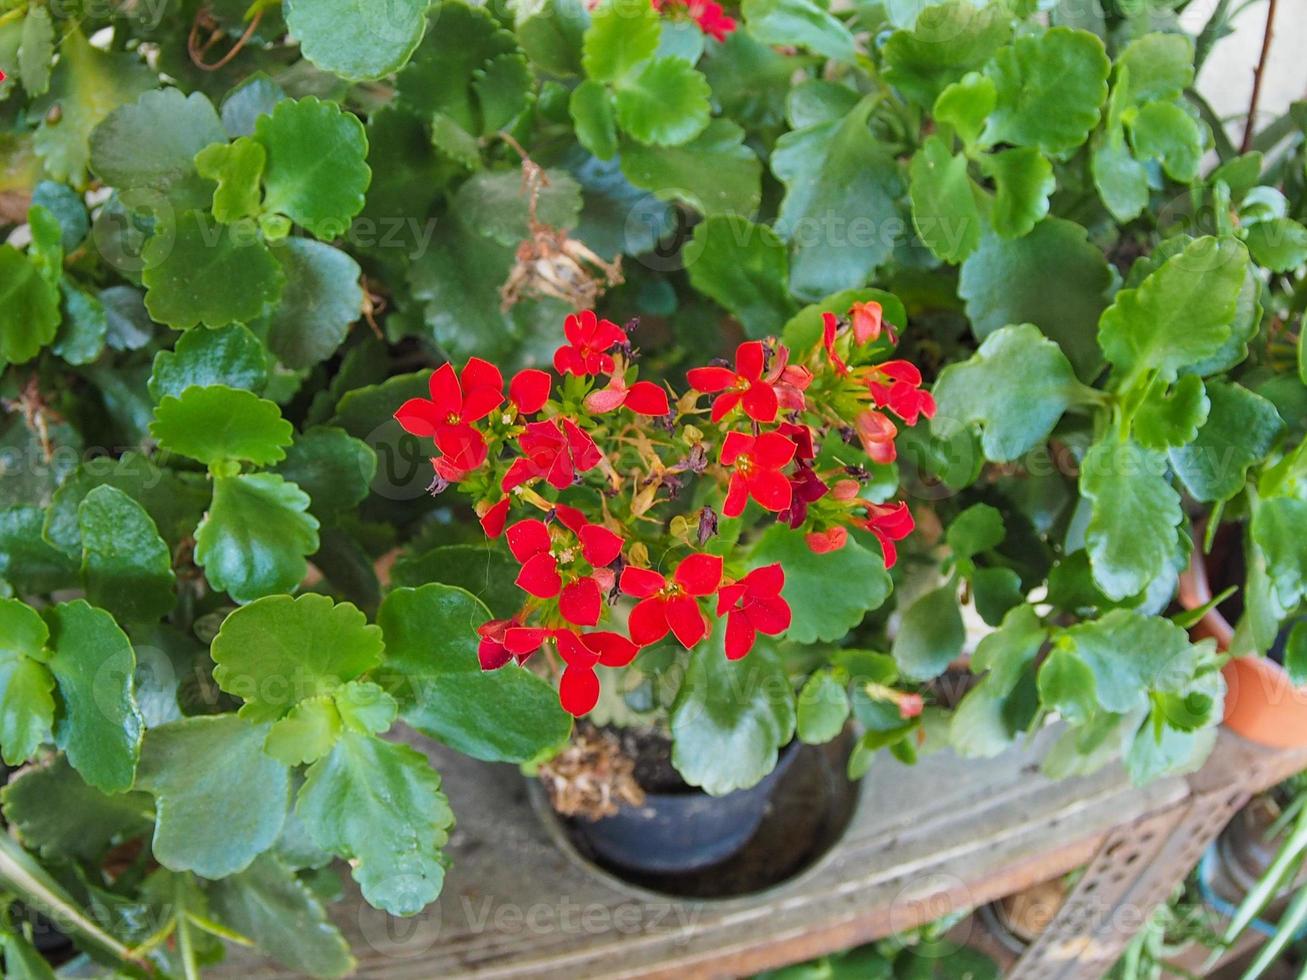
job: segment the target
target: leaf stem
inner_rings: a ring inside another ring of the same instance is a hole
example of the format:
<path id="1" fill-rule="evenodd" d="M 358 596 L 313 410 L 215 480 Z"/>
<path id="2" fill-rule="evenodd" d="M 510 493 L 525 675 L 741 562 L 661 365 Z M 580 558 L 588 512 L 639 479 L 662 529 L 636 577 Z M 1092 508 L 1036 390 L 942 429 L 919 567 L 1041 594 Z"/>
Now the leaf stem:
<path id="1" fill-rule="evenodd" d="M 1256 120 L 1261 94 L 1265 69 L 1273 39 L 1275 18 L 1279 0 L 1268 0 L 1267 16 L 1259 58 L 1254 73 L 1254 81 L 1240 151 L 1245 154 L 1251 148 L 1256 126 Z"/>

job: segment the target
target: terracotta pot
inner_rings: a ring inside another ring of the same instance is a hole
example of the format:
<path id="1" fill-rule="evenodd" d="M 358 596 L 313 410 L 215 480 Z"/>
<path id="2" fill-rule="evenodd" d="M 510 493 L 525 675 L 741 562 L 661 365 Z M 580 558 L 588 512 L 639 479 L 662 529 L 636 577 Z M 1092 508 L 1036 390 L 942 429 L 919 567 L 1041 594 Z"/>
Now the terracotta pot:
<path id="1" fill-rule="evenodd" d="M 1222 671 L 1227 687 L 1224 722 L 1233 731 L 1254 742 L 1276 748 L 1291 748 L 1307 746 L 1307 687 L 1294 687 L 1282 666 L 1265 657 L 1253 655 L 1232 658 Z M 1210 601 L 1212 594 L 1200 544 L 1201 536 L 1197 534 L 1189 568 L 1180 578 L 1179 600 L 1186 609 L 1196 609 Z M 1234 633 L 1233 627 L 1217 609 L 1213 607 L 1190 631 L 1197 638 L 1214 638 L 1221 650 L 1228 649 Z"/>

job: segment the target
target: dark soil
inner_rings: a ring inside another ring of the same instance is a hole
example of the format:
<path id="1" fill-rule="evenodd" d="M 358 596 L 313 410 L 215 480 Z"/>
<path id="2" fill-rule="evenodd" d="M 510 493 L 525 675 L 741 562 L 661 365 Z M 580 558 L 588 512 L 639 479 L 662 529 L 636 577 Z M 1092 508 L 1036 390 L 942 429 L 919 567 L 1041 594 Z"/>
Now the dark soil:
<path id="1" fill-rule="evenodd" d="M 673 766 L 671 761 L 672 741 L 665 736 L 655 731 L 609 728 L 609 732 L 617 737 L 623 753 L 633 760 L 635 765 L 634 774 L 636 780 L 647 793 L 658 794 L 677 794 L 699 792 L 687 784 Z"/>

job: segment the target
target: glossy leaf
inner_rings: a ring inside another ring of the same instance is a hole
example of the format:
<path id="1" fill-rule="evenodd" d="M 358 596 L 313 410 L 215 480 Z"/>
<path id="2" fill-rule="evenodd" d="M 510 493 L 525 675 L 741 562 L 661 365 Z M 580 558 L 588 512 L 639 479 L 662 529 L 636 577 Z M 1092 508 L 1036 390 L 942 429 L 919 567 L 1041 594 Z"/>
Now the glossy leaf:
<path id="1" fill-rule="evenodd" d="M 734 213 L 748 217 L 756 211 L 761 198 L 761 163 L 755 153 L 744 142 L 745 132 L 727 118 L 712 119 L 697 138 L 678 147 L 652 147 L 634 143 L 625 146 L 621 155 L 621 171 L 633 185 L 653 192 L 661 199 L 683 201 L 704 215 Z"/>
<path id="2" fill-rule="evenodd" d="M 45 278 L 36 264 L 9 244 L 0 245 L 0 356 L 7 362 L 18 364 L 31 360 L 45 346 L 54 340 L 60 321 L 59 289 Z"/>
<path id="3" fill-rule="evenodd" d="M 706 78 L 685 61 L 676 57 L 660 57 L 648 62 L 637 71 L 616 81 L 615 115 L 623 131 L 641 143 L 658 146 L 675 146 L 685 144 L 702 133 L 710 118 L 709 87 Z"/>
<path id="4" fill-rule="evenodd" d="M 331 356 L 344 340 L 351 325 L 361 317 L 365 299 L 360 283 L 361 271 L 357 263 L 346 253 L 323 243 L 301 238 L 290 238 L 273 252 L 282 269 L 285 282 L 278 304 L 269 319 L 268 348 L 289 368 L 307 368 Z"/>
<path id="5" fill-rule="evenodd" d="M 300 44 L 303 55 L 321 69 L 352 81 L 378 80 L 401 69 L 421 42 L 426 26 L 427 12 L 432 0 L 400 0 L 379 4 L 362 0 L 285 0 L 286 25 Z"/>
<path id="6" fill-rule="evenodd" d="M 947 586 L 923 595 L 907 608 L 890 651 L 904 676 L 908 680 L 923 681 L 937 677 L 960 652 L 965 638 L 965 632 L 954 588 Z"/>
<path id="7" fill-rule="evenodd" d="M 195 156 L 212 143 L 225 142 L 227 137 L 216 110 L 206 96 L 198 92 L 186 95 L 175 88 L 142 93 L 136 100 L 113 111 L 93 132 L 90 145 L 90 166 L 105 183 L 120 189 L 149 189 L 166 193 L 188 180 L 196 179 Z"/>
<path id="8" fill-rule="evenodd" d="M 886 40 L 883 50 L 886 80 L 923 106 L 930 107 L 948 84 L 959 81 L 969 72 L 982 68 L 1010 37 L 1011 25 L 998 8 L 976 6 L 968 0 L 948 0 L 921 8 L 911 28 L 897 30 Z"/>
<path id="9" fill-rule="evenodd" d="M 172 351 L 161 351 L 156 355 L 149 385 L 150 394 L 157 401 L 168 397 L 179 398 L 186 389 L 195 386 L 204 387 L 216 385 L 249 390 L 257 394 L 263 390 L 268 376 L 266 352 L 257 338 L 246 327 L 236 324 L 224 328 L 188 331 L 179 337 Z"/>
<path id="10" fill-rule="evenodd" d="M 1205 387 L 1211 410 L 1193 440 L 1170 451 L 1170 462 L 1189 493 L 1201 501 L 1208 502 L 1229 499 L 1243 487 L 1249 467 L 1265 458 L 1285 425 L 1271 402 L 1237 384 L 1212 381 Z"/>
<path id="11" fill-rule="evenodd" d="M 166 396 L 157 407 L 150 431 L 162 449 L 182 454 L 211 466 L 230 460 L 247 461 L 261 466 L 276 463 L 285 457 L 285 447 L 291 444 L 294 427 L 283 419 L 277 405 L 246 390 L 219 385 L 188 387 L 179 397 Z"/>
<path id="12" fill-rule="evenodd" d="M 53 677 L 43 662 L 48 633 L 46 625 L 37 612 L 16 599 L 0 598 L 0 751 L 7 766 L 19 766 L 34 756 L 42 744 L 52 739 L 52 726 L 56 707 L 52 693 L 55 685 Z"/>
<path id="13" fill-rule="evenodd" d="M 920 238 L 935 256 L 946 262 L 959 263 L 976 248 L 981 238 L 982 220 L 975 187 L 969 177 L 966 156 L 952 154 L 947 142 L 936 135 L 926 140 L 912 160 L 910 192 L 914 225 Z"/>
<path id="14" fill-rule="evenodd" d="M 685 257 L 691 282 L 699 291 L 717 301 L 740 320 L 749 336 L 760 338 L 776 332 L 795 311 L 784 285 L 788 264 L 784 246 L 771 229 L 735 215 L 713 215 L 697 226 Z"/>
<path id="15" fill-rule="evenodd" d="M 298 436 L 287 450 L 286 458 L 276 467 L 276 472 L 308 494 L 311 499 L 311 511 L 321 519 L 356 506 L 366 498 L 377 469 L 377 456 L 367 444 L 338 428 L 322 426 L 313 428 Z"/>
<path id="16" fill-rule="evenodd" d="M 166 615 L 175 603 L 171 553 L 146 510 L 123 491 L 104 484 L 90 491 L 79 506 L 78 521 L 83 549 L 82 575 L 89 601 L 110 611 L 122 622 L 154 622 Z"/>

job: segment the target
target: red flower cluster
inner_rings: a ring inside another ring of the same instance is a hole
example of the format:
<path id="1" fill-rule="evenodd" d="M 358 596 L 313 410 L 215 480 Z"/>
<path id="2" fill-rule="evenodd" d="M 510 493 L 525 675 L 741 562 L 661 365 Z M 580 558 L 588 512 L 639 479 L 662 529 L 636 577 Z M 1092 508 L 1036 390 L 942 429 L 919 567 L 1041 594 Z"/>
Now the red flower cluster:
<path id="1" fill-rule="evenodd" d="M 652 0 L 653 8 L 661 13 L 681 13 L 697 23 L 703 33 L 721 42 L 737 27 L 736 21 L 725 14 L 722 7 L 713 0 Z"/>
<path id="2" fill-rule="evenodd" d="M 760 634 L 778 636 L 790 627 L 791 610 L 784 597 L 785 569 L 778 563 L 751 568 L 749 527 L 767 514 L 803 533 L 812 551 L 825 554 L 846 546 L 853 531 L 879 542 L 887 568 L 897 561 L 897 545 L 914 527 L 905 503 L 883 503 L 863 496 L 868 467 L 851 465 L 839 439 L 862 445 L 871 463 L 892 462 L 898 427 L 933 416 L 936 407 L 916 368 L 905 360 L 885 360 L 883 338 L 896 342 L 878 303 L 855 303 L 845 321 L 826 313 L 821 342 L 797 359 L 775 339 L 740 344 L 733 362 L 692 368 L 687 377 L 692 393 L 675 401 L 664 386 L 636 378 L 628 329 L 586 311 L 568 317 L 552 364 L 562 381 L 539 369 L 522 370 L 507 385 L 496 367 L 473 357 L 460 372 L 445 364 L 430 379 L 431 399 L 412 399 L 395 414 L 407 432 L 434 440 L 436 491 L 453 482 L 477 499 L 477 514 L 488 538 L 503 537 L 520 567 L 515 583 L 528 597 L 517 615 L 480 626 L 480 662 L 488 671 L 523 662 L 549 647 L 561 663 L 560 696 L 565 709 L 580 716 L 593 708 L 601 694 L 597 667 L 626 667 L 643 648 L 672 638 L 688 651 L 704 641 L 720 619 L 726 657 L 746 657 Z M 711 482 L 707 507 L 688 512 L 675 504 L 695 477 Z M 715 500 L 723 518 L 747 522 L 717 547 L 707 545 L 719 527 Z M 598 628 L 621 610 L 626 610 L 625 630 Z"/>

